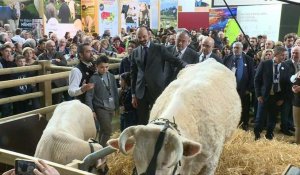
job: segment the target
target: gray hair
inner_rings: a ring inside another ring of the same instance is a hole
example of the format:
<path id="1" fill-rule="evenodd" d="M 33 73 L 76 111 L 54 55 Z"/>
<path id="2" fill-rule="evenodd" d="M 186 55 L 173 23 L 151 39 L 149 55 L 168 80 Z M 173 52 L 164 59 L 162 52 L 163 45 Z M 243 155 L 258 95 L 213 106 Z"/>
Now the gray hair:
<path id="1" fill-rule="evenodd" d="M 273 49 L 274 53 L 274 56 L 276 56 L 285 52 L 286 51 L 288 50 L 284 47 L 282 46 L 277 46 Z"/>
<path id="2" fill-rule="evenodd" d="M 35 40 L 31 38 L 30 38 L 26 39 L 26 40 L 23 44 L 23 45 L 27 45 L 31 47 L 31 48 L 35 48 L 36 46 L 37 45 Z"/>
<path id="3" fill-rule="evenodd" d="M 4 32 L 0 32 L 0 42 L 4 42 L 2 43 L 6 42 L 5 39 L 6 38 L 8 34 Z"/>
<path id="4" fill-rule="evenodd" d="M 237 45 L 238 46 L 242 48 L 243 48 L 243 44 L 240 42 L 235 42 L 233 45 L 233 47 Z"/>

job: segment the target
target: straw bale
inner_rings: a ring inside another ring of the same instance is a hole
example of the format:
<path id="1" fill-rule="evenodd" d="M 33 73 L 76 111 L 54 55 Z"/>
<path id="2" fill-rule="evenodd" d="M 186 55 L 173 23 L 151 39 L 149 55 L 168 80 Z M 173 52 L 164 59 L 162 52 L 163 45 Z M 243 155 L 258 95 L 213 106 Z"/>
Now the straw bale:
<path id="1" fill-rule="evenodd" d="M 254 141 L 254 137 L 253 132 L 245 132 L 239 129 L 233 134 L 233 136 L 230 141 L 225 144 L 216 173 L 216 175 L 280 175 L 290 163 L 300 167 L 300 155 L 299 146 L 291 143 L 287 141 L 287 137 L 282 136 L 278 135 L 271 141 L 263 138 L 258 141 Z"/>
<path id="2" fill-rule="evenodd" d="M 295 144 L 291 144 L 287 138 L 291 137 L 285 137 L 281 135 L 276 134 L 275 138 L 271 141 L 268 140 L 262 137 L 259 141 L 254 141 L 254 136 L 252 131 L 246 132 L 239 129 L 237 129 L 230 140 L 225 144 L 216 173 L 216 175 L 281 175 L 285 168 L 290 164 L 300 167 L 300 151 L 299 146 Z M 114 153 L 108 157 L 108 165 L 110 169 L 110 175 L 130 175 L 134 166 L 133 161 L 132 155 L 125 156 L 120 153 Z M 113 138 L 117 138 L 119 133 L 115 133 Z"/>

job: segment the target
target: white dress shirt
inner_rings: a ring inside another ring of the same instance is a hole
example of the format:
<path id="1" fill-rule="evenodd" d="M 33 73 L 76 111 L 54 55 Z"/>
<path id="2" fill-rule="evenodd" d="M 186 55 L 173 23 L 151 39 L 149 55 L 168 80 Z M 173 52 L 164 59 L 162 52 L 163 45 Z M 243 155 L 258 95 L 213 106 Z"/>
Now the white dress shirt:
<path id="1" fill-rule="evenodd" d="M 71 71 L 69 75 L 69 82 L 68 93 L 71 97 L 75 97 L 80 95 L 84 93 L 81 90 L 80 83 L 82 78 L 82 74 L 80 70 L 76 67 L 74 67 Z M 90 63 L 82 62 L 88 66 L 89 66 L 93 63 Z"/>
<path id="2" fill-rule="evenodd" d="M 209 58 L 210 58 L 210 57 L 212 53 L 211 51 L 208 55 L 204 55 L 203 51 L 199 57 L 199 62 L 202 62 Z M 205 56 L 205 57 L 204 58 L 204 56 Z"/>

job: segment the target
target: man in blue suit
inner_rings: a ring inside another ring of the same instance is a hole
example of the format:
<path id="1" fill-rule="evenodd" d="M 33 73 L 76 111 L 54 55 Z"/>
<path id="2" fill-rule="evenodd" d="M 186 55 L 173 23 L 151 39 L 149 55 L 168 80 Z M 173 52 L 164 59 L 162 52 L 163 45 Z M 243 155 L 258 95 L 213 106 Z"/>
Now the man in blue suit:
<path id="1" fill-rule="evenodd" d="M 254 63 L 253 59 L 244 53 L 243 52 L 243 45 L 241 42 L 237 42 L 233 44 L 233 54 L 228 56 L 229 57 L 225 57 L 223 62 L 226 67 L 227 67 L 235 73 L 237 84 L 237 90 L 239 95 L 241 99 L 242 107 L 242 114 L 240 123 L 242 124 L 242 129 L 244 130 L 248 130 L 249 115 L 250 101 L 250 93 L 253 88 L 254 67 Z"/>
<path id="2" fill-rule="evenodd" d="M 255 92 L 258 100 L 258 109 L 254 128 L 255 140 L 259 139 L 263 128 L 263 125 L 268 117 L 267 124 L 267 129 L 266 138 L 270 140 L 273 139 L 274 134 L 273 133 L 276 123 L 276 117 L 278 113 L 284 102 L 284 99 L 287 94 L 287 91 L 289 79 L 289 73 L 288 66 L 283 62 L 285 55 L 286 50 L 283 46 L 278 46 L 274 48 L 274 58 L 272 59 L 261 62 L 258 67 L 255 76 L 254 84 L 255 88 Z"/>

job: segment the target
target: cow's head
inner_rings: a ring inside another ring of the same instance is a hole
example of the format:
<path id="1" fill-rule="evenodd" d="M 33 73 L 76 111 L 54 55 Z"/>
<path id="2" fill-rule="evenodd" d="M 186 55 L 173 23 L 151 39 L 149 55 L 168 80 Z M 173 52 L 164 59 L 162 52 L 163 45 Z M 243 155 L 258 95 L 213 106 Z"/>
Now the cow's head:
<path id="1" fill-rule="evenodd" d="M 154 155 L 157 140 L 164 126 L 161 125 L 149 124 L 146 126 L 141 125 L 129 127 L 123 131 L 118 139 L 113 139 L 108 141 L 108 144 L 115 148 L 119 148 L 122 153 L 127 154 L 127 152 L 133 148 L 133 156 L 135 163 L 136 168 L 139 175 L 147 172 L 150 162 Z M 171 129 L 167 129 L 163 140 L 162 145 L 158 153 L 156 161 L 156 169 L 155 174 L 168 175 L 172 174 L 179 161 L 184 157 L 192 157 L 200 153 L 201 146 L 199 143 L 191 141 L 182 137 L 178 134 L 176 130 Z"/>

